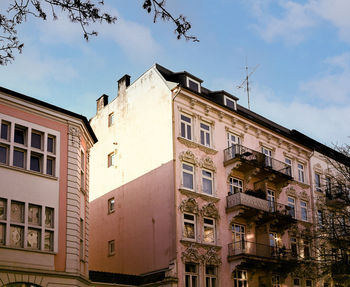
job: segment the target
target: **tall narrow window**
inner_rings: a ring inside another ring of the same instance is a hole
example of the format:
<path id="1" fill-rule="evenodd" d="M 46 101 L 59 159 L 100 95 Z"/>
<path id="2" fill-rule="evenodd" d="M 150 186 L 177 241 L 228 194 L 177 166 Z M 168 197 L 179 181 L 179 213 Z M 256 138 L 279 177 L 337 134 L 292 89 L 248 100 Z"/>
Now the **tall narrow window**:
<path id="1" fill-rule="evenodd" d="M 108 116 L 108 127 L 112 126 L 114 123 L 114 113 L 110 113 Z"/>
<path id="2" fill-rule="evenodd" d="M 15 128 L 14 138 L 14 142 L 20 144 L 25 144 L 26 138 L 26 129 L 22 127 L 16 125 Z"/>
<path id="3" fill-rule="evenodd" d="M 108 241 L 108 255 L 111 256 L 115 254 L 115 240 L 110 240 L 112 241 Z"/>
<path id="4" fill-rule="evenodd" d="M 267 197 L 269 208 L 271 212 L 275 212 L 276 210 L 275 196 L 275 192 L 271 190 L 268 190 L 267 193 Z"/>
<path id="5" fill-rule="evenodd" d="M 23 150 L 18 149 L 14 149 L 13 156 L 13 166 L 19 167 L 21 168 L 25 168 L 25 151 Z"/>
<path id="6" fill-rule="evenodd" d="M 54 171 L 55 167 L 54 162 L 55 162 L 54 158 L 47 157 L 46 173 L 46 174 L 51 175 L 53 176 L 55 172 L 55 169 Z"/>
<path id="7" fill-rule="evenodd" d="M 115 201 L 114 196 L 112 199 L 111 197 L 108 201 L 108 213 L 111 213 L 115 211 Z"/>
<path id="8" fill-rule="evenodd" d="M 38 148 L 36 149 L 41 149 L 42 147 L 42 134 L 38 132 L 34 131 L 31 134 L 31 147 Z"/>
<path id="9" fill-rule="evenodd" d="M 318 210 L 317 213 L 317 218 L 319 226 L 319 227 L 323 227 L 324 221 L 323 216 L 323 212 L 322 210 Z"/>
<path id="10" fill-rule="evenodd" d="M 194 190 L 194 166 L 186 163 L 183 163 L 182 166 L 182 183 L 183 187 L 192 190 Z"/>
<path id="11" fill-rule="evenodd" d="M 307 221 L 308 219 L 307 204 L 305 201 L 300 201 L 300 206 L 301 218 L 303 221 Z"/>
<path id="12" fill-rule="evenodd" d="M 332 185 L 331 183 L 331 179 L 330 177 L 326 177 L 326 194 L 329 194 L 327 195 L 331 194 Z"/>
<path id="13" fill-rule="evenodd" d="M 185 138 L 189 140 L 192 140 L 192 118 L 189 117 L 182 114 L 181 117 L 181 122 L 180 120 L 181 128 L 181 137 Z"/>
<path id="14" fill-rule="evenodd" d="M 9 150 L 8 146 L 2 145 L 0 145 L 0 163 L 7 164 L 8 164 L 8 160 Z"/>
<path id="15" fill-rule="evenodd" d="M 270 167 L 272 167 L 272 151 L 264 147 L 262 147 L 262 152 L 265 156 L 265 166 Z"/>
<path id="16" fill-rule="evenodd" d="M 115 153 L 113 152 L 109 154 L 108 157 L 108 167 L 114 166 L 115 164 Z"/>
<path id="17" fill-rule="evenodd" d="M 272 275 L 272 287 L 279 287 L 281 286 L 280 281 L 280 276 L 278 275 Z"/>
<path id="18" fill-rule="evenodd" d="M 215 220 L 210 218 L 204 218 L 204 226 L 203 239 L 204 243 L 209 243 L 214 244 L 215 242 L 216 235 L 215 228 Z"/>
<path id="19" fill-rule="evenodd" d="M 304 259 L 309 259 L 310 257 L 310 245 L 309 241 L 305 240 L 303 242 L 303 247 L 304 247 L 303 251 Z"/>
<path id="20" fill-rule="evenodd" d="M 239 193 L 243 192 L 243 184 L 242 180 L 236 178 L 230 177 L 229 181 L 230 189 L 229 194 L 232 194 Z"/>
<path id="21" fill-rule="evenodd" d="M 290 240 L 291 253 L 292 257 L 297 258 L 298 256 L 298 252 L 297 239 L 293 237 L 291 237 Z"/>
<path id="22" fill-rule="evenodd" d="M 193 263 L 185 263 L 185 287 L 199 287 L 198 272 L 198 268 L 197 264 Z"/>
<path id="23" fill-rule="evenodd" d="M 81 189 L 84 190 L 85 190 L 85 155 L 83 151 L 81 151 Z"/>
<path id="24" fill-rule="evenodd" d="M 238 224 L 232 224 L 232 234 L 233 248 L 234 252 L 238 254 L 244 250 L 245 250 L 245 226 Z"/>
<path id="25" fill-rule="evenodd" d="M 40 154 L 34 153 L 32 152 L 30 156 L 30 170 L 38 172 L 41 172 L 42 170 L 42 155 Z"/>
<path id="26" fill-rule="evenodd" d="M 247 271 L 243 270 L 235 270 L 233 273 L 234 283 L 234 287 L 248 287 L 248 280 Z"/>
<path id="27" fill-rule="evenodd" d="M 55 153 L 55 137 L 50 135 L 49 135 L 47 139 L 47 151 L 51 153 Z"/>
<path id="28" fill-rule="evenodd" d="M 206 265 L 205 268 L 205 287 L 217 287 L 217 270 L 216 266 Z"/>
<path id="29" fill-rule="evenodd" d="M 322 192 L 321 187 L 321 181 L 320 174 L 316 173 L 314 174 L 315 178 L 315 190 L 319 192 Z"/>
<path id="30" fill-rule="evenodd" d="M 80 259 L 83 260 L 84 258 L 84 221 L 81 217 L 80 219 Z"/>
<path id="31" fill-rule="evenodd" d="M 299 163 L 298 164 L 298 181 L 303 183 L 305 182 L 304 171 L 304 165 Z"/>
<path id="32" fill-rule="evenodd" d="M 213 173 L 210 171 L 206 170 L 202 170 L 202 183 L 203 191 L 204 193 L 212 195 L 213 193 Z"/>
<path id="33" fill-rule="evenodd" d="M 10 124 L 5 122 L 2 122 L 1 125 L 0 138 L 5 140 L 9 141 L 9 134 L 10 128 Z"/>
<path id="34" fill-rule="evenodd" d="M 290 176 L 292 176 L 292 160 L 288 158 L 285 158 L 285 163 L 287 166 L 286 174 Z"/>
<path id="35" fill-rule="evenodd" d="M 183 220 L 184 224 L 183 229 L 183 237 L 187 239 L 195 240 L 196 238 L 196 219 L 194 214 L 183 213 Z"/>
<path id="36" fill-rule="evenodd" d="M 200 140 L 201 144 L 210 147 L 211 145 L 211 128 L 208 124 L 202 123 L 200 123 Z"/>
<path id="37" fill-rule="evenodd" d="M 289 213 L 291 217 L 295 218 L 295 198 L 288 196 L 288 201 Z"/>

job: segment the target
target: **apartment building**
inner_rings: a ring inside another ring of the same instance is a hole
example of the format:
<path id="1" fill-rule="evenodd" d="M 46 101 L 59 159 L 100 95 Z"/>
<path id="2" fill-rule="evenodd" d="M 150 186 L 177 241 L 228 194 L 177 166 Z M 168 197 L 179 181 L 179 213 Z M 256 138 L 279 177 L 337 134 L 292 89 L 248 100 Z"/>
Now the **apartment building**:
<path id="1" fill-rule="evenodd" d="M 13 91 L 0 87 L 0 253 L 0 286 L 90 286 L 88 269 L 89 253 L 88 245 L 89 227 L 89 151 L 97 139 L 85 117 Z"/>
<path id="2" fill-rule="evenodd" d="M 204 87 L 201 79 L 187 72 L 173 72 L 156 64 L 131 84 L 127 74 L 118 81 L 118 96 L 109 102 L 107 95 L 102 95 L 97 101 L 97 113 L 89 122 L 100 141 L 91 149 L 91 230 L 95 230 L 90 236 L 90 269 L 102 272 L 134 274 L 163 274 L 161 286 L 211 287 L 222 286 L 323 286 L 324 282 L 318 275 L 312 238 L 317 212 L 314 207 L 317 202 L 315 195 L 315 170 L 321 171 L 316 158 L 322 158 L 319 154 L 335 157 L 332 150 L 294 130 L 287 129 L 239 105 L 236 97 L 224 91 L 212 91 Z"/>

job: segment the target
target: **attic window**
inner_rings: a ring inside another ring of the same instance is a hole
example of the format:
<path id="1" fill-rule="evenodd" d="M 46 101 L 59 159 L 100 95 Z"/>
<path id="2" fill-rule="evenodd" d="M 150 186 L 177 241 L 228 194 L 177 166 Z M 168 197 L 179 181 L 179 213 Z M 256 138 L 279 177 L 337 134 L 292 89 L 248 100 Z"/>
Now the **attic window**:
<path id="1" fill-rule="evenodd" d="M 226 96 L 224 96 L 224 102 L 225 106 L 229 107 L 230 108 L 236 110 L 236 102 L 232 99 Z"/>
<path id="2" fill-rule="evenodd" d="M 187 84 L 188 88 L 196 92 L 200 92 L 200 84 L 199 82 L 192 79 L 188 77 L 187 78 Z"/>

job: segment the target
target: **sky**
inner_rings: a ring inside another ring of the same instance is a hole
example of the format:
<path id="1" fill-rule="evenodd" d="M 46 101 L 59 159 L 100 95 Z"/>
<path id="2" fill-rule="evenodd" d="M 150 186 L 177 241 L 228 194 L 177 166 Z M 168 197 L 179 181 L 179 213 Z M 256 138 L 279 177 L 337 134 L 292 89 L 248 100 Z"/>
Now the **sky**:
<path id="1" fill-rule="evenodd" d="M 29 16 L 26 22 L 17 28 L 20 40 L 24 42 L 23 54 L 16 54 L 13 63 L 0 67 L 0 86 L 25 94 L 84 115 L 89 118 L 95 115 L 96 99 L 103 94 L 109 95 L 111 100 L 117 96 L 117 80 L 125 74 L 130 74 L 132 82 L 153 65 L 157 63 L 173 71 L 187 71 L 203 80 L 203 86 L 211 90 L 224 90 L 238 97 L 240 105 L 247 107 L 247 95 L 243 89 L 237 89 L 245 77 L 245 67 L 255 71 L 250 78 L 250 96 L 251 110 L 285 127 L 297 130 L 329 146 L 350 144 L 350 16 L 350 0 L 215 0 L 168 0 L 165 7 L 174 15 L 184 14 L 192 25 L 190 33 L 198 38 L 200 42 L 177 40 L 172 23 L 160 21 L 153 23 L 153 17 L 142 9 L 142 0 L 105 0 L 104 10 L 118 18 L 115 24 L 95 24 L 89 27 L 99 33 L 85 42 L 80 26 L 69 21 L 65 14 L 58 11 L 59 20 L 53 21 L 52 17 L 45 21 Z M 0 0 L 0 11 L 5 14 L 10 0 Z"/>

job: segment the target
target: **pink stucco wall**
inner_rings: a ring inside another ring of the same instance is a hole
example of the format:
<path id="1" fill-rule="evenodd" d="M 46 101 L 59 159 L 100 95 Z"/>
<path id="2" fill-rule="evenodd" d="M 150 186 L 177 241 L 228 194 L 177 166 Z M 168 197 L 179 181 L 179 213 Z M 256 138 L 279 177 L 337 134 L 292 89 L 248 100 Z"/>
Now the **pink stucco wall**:
<path id="1" fill-rule="evenodd" d="M 95 231 L 90 234 L 89 246 L 90 252 L 90 270 L 132 274 L 140 274 L 161 269 L 168 267 L 170 261 L 175 259 L 175 213 L 173 162 L 171 161 L 136 179 L 98 198 L 90 203 L 90 230 Z M 115 255 L 108 257 L 108 244 L 109 240 L 115 240 Z M 108 199 L 115 198 L 115 211 L 108 215 Z"/>
<path id="2" fill-rule="evenodd" d="M 60 149 L 60 162 L 59 195 L 59 204 L 60 206 L 59 211 L 58 244 L 58 252 L 55 256 L 55 271 L 65 271 L 66 253 L 66 204 L 67 182 L 67 158 L 68 150 L 67 137 L 68 129 L 67 125 L 62 123 L 51 120 L 45 117 L 43 117 L 18 109 L 0 104 L 0 112 L 4 114 L 24 120 L 33 123 L 55 130 L 60 132 L 60 140 L 61 144 Z"/>

